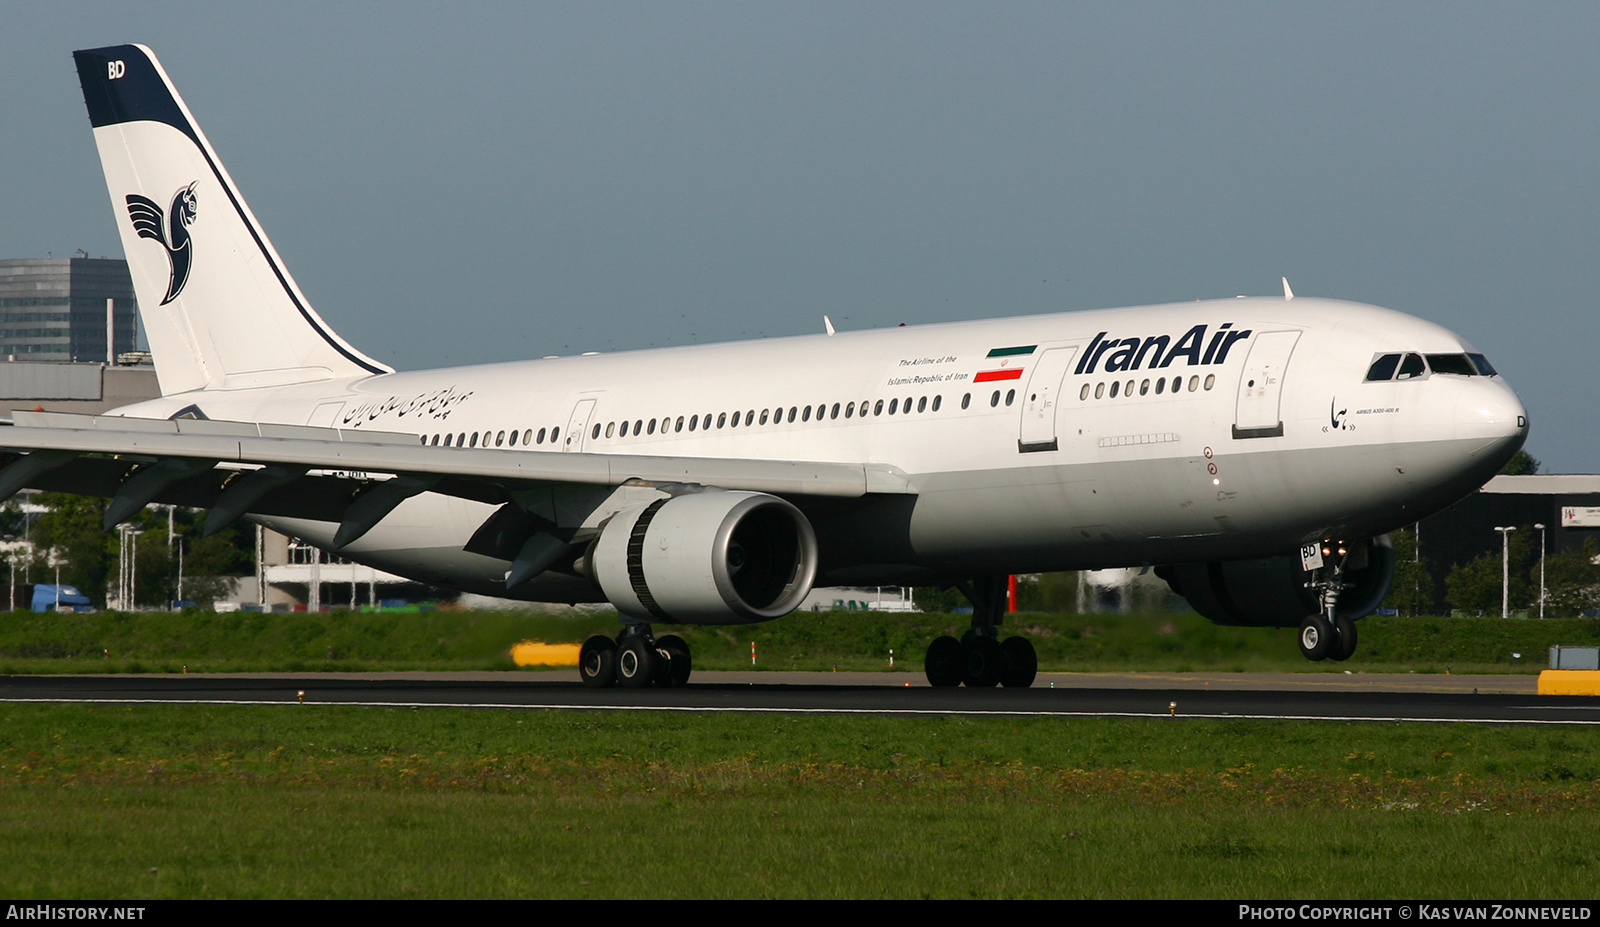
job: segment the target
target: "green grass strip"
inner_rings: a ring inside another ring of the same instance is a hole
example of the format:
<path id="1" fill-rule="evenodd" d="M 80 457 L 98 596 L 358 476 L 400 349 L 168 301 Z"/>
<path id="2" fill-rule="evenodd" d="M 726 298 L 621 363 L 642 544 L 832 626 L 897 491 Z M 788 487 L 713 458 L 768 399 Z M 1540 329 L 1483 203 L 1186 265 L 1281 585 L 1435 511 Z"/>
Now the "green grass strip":
<path id="1" fill-rule="evenodd" d="M 615 634 L 619 626 L 613 613 L 553 612 L 524 611 L 290 614 L 184 612 L 178 613 L 0 614 L 0 674 L 126 672 L 285 672 L 402 669 L 513 669 L 508 651 L 517 641 L 579 642 L 592 633 Z M 1006 617 L 1002 633 L 1023 635 L 1034 641 L 1043 671 L 1071 671 L 1536 672 L 1545 666 L 1550 645 L 1600 645 L 1600 622 L 1582 619 L 1528 620 L 1481 618 L 1368 618 L 1359 623 L 1360 649 L 1352 661 L 1311 664 L 1299 656 L 1293 629 L 1218 628 L 1194 613 L 1078 615 L 1023 613 Z M 895 669 L 920 675 L 924 649 L 939 634 L 960 634 L 970 623 L 965 615 L 802 611 L 762 625 L 728 627 L 656 627 L 657 633 L 678 633 L 690 643 L 698 670 L 751 669 L 751 644 L 756 646 L 756 670 L 888 670 L 892 652 Z"/>
<path id="2" fill-rule="evenodd" d="M 1600 730 L 1573 728 L 1173 720 L 814 717 L 378 709 L 344 707 L 0 705 L 0 890 L 12 897 L 144 898 L 687 897 L 1580 898 L 1600 890 Z"/>

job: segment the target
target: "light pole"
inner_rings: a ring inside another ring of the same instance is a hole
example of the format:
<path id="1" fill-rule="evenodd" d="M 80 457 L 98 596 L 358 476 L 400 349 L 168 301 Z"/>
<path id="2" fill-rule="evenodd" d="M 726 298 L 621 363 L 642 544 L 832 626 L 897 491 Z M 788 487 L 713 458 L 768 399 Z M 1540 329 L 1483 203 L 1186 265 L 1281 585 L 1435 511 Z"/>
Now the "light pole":
<path id="1" fill-rule="evenodd" d="M 136 609 L 136 576 L 138 536 L 143 533 L 143 529 L 131 529 L 128 533 L 132 541 L 132 547 L 129 564 L 129 596 L 130 610 Z"/>
<path id="2" fill-rule="evenodd" d="M 125 523 L 118 526 L 119 548 L 118 570 L 119 568 L 117 600 L 119 609 L 127 611 L 127 551 L 128 543 L 127 532 L 130 526 Z"/>
<path id="3" fill-rule="evenodd" d="M 1420 614 L 1418 603 L 1420 596 L 1420 522 L 1413 524 L 1413 595 L 1411 599 L 1413 614 Z"/>
<path id="4" fill-rule="evenodd" d="M 1516 530 L 1514 526 L 1496 526 L 1494 530 L 1502 534 L 1502 618 L 1509 618 L 1509 571 L 1508 542 L 1509 534 Z"/>
<path id="5" fill-rule="evenodd" d="M 136 595 L 135 584 L 135 575 L 137 555 L 137 538 L 144 530 L 134 528 L 132 524 L 124 523 L 119 526 L 119 589 L 118 593 L 119 607 L 127 612 L 133 610 L 133 601 Z"/>
<path id="6" fill-rule="evenodd" d="M 257 524 L 255 528 L 255 571 L 257 582 L 258 603 L 263 612 L 267 610 L 267 596 L 265 588 L 264 571 L 264 526 Z"/>
<path id="7" fill-rule="evenodd" d="M 1539 530 L 1541 539 L 1540 569 L 1539 619 L 1544 619 L 1545 593 L 1545 552 L 1546 542 L 1545 533 L 1546 525 L 1536 523 L 1533 527 Z"/>

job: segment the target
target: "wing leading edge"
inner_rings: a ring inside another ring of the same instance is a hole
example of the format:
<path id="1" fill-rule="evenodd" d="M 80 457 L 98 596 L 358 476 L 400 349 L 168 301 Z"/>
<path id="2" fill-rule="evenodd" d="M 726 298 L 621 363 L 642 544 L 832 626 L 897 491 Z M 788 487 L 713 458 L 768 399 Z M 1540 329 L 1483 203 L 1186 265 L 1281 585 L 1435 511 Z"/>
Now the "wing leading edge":
<path id="1" fill-rule="evenodd" d="M 160 420 L 19 411 L 0 433 L 0 499 L 27 487 L 108 496 L 107 524 L 116 524 L 151 501 L 212 509 L 206 530 L 213 533 L 244 514 L 277 515 L 341 523 L 335 547 L 353 542 L 412 494 L 434 492 L 518 509 L 538 521 L 575 501 L 592 513 L 619 487 L 651 489 L 670 494 L 710 489 L 743 490 L 780 496 L 856 498 L 872 494 L 915 494 L 908 477 L 896 468 L 873 464 L 564 453 L 419 445 L 414 435 L 303 426 L 208 420 Z"/>

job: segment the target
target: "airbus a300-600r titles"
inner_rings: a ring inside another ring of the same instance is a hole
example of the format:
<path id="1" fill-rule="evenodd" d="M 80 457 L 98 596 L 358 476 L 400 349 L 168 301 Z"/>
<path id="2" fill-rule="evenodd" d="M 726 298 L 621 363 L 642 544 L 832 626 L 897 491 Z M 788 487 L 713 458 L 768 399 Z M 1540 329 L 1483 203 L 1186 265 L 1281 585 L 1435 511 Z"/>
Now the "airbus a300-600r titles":
<path id="1" fill-rule="evenodd" d="M 1458 501 L 1495 474 L 1526 440 L 1524 407 L 1482 354 L 1439 325 L 1371 305 L 1298 297 L 1233 299 L 839 333 L 400 373 L 366 356 L 334 333 L 304 298 L 153 53 L 137 44 L 75 52 L 79 76 L 163 395 L 98 417 L 18 412 L 4 436 L 0 494 L 30 487 L 106 495 L 108 528 L 152 501 L 209 509 L 208 532 L 244 517 L 360 563 L 428 583 L 531 601 L 613 603 L 621 631 L 583 644 L 579 675 L 591 686 L 683 685 L 691 654 L 678 636 L 655 637 L 651 624 L 733 624 L 774 620 L 795 609 L 815 584 L 957 586 L 974 604 L 970 631 L 930 642 L 924 668 L 933 685 L 1031 685 L 1038 662 L 1029 641 L 1000 634 L 1007 574 L 1149 565 L 1208 619 L 1225 624 L 1298 628 L 1306 657 L 1346 659 L 1356 647 L 1355 620 L 1376 610 L 1395 565 L 1386 533 Z"/>

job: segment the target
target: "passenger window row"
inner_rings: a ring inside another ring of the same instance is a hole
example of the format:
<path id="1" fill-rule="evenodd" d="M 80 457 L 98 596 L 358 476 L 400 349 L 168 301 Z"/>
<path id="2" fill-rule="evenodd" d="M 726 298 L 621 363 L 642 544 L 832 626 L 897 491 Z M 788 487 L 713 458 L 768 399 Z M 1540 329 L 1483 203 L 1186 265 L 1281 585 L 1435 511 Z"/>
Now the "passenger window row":
<path id="1" fill-rule="evenodd" d="M 672 416 L 657 419 L 595 423 L 591 429 L 591 438 L 613 438 L 762 426 L 788 423 L 844 419 L 861 417 L 932 412 L 939 412 L 942 406 L 942 395 L 913 397 L 883 400 L 782 407 L 768 409 Z M 419 436 L 421 443 L 430 446 L 459 447 L 503 447 L 553 445 L 559 444 L 560 427 L 522 430 L 470 432 Z M 1003 398 L 1004 406 L 1012 406 L 1017 392 L 1013 389 L 1006 392 Z M 990 397 L 990 407 L 1001 406 L 1002 394 L 996 389 Z M 969 409 L 973 397 L 970 392 L 961 398 L 961 409 Z"/>
<path id="2" fill-rule="evenodd" d="M 487 430 L 480 433 L 438 434 L 420 436 L 421 443 L 429 446 L 460 447 L 492 447 L 542 445 L 547 442 L 553 445 L 559 442 L 560 427 L 553 428 L 525 429 L 520 434 L 516 429 L 495 431 Z"/>
<path id="3" fill-rule="evenodd" d="M 927 397 L 885 400 L 838 403 L 754 410 L 663 417 L 659 419 L 596 423 L 591 430 L 591 438 L 622 438 L 634 436 L 728 429 L 742 427 L 755 427 L 788 423 L 844 419 L 860 417 L 930 412 L 940 411 L 943 397 Z M 970 400 L 970 393 L 963 402 Z"/>
<path id="4" fill-rule="evenodd" d="M 1148 395 L 1153 390 L 1156 395 L 1161 395 L 1169 391 L 1173 394 L 1182 392 L 1185 385 L 1183 375 L 1172 376 L 1169 384 L 1166 377 L 1158 378 L 1153 381 L 1147 378 L 1140 381 L 1130 379 L 1125 382 L 1119 381 L 1110 381 L 1108 390 L 1106 382 L 1100 382 L 1092 385 L 1094 399 L 1105 398 L 1109 391 L 1109 398 L 1117 398 L 1119 394 L 1125 397 L 1133 397 L 1136 387 L 1140 396 Z M 1202 378 L 1197 375 L 1192 375 L 1188 378 L 1187 391 L 1194 392 L 1202 389 Z M 1207 391 L 1212 390 L 1215 384 L 1216 378 L 1214 374 L 1205 376 L 1203 383 L 1203 389 Z M 1091 391 L 1091 384 L 1085 382 L 1080 390 L 1080 401 L 1089 399 Z"/>

